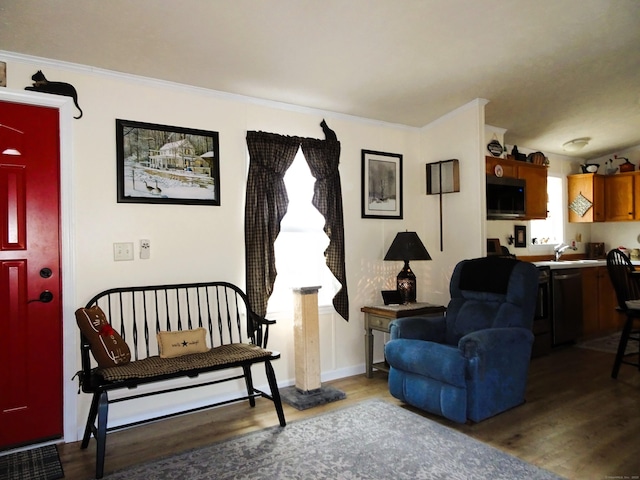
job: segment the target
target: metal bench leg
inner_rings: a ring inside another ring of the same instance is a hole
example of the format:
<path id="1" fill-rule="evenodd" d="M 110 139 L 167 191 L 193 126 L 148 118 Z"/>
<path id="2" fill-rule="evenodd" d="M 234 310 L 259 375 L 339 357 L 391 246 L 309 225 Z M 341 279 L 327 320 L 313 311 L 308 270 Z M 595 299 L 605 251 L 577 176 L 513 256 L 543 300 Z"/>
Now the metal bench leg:
<path id="1" fill-rule="evenodd" d="M 106 446 L 106 441 L 108 409 L 108 397 L 107 392 L 102 392 L 99 397 L 98 408 L 98 421 L 96 438 L 97 442 L 96 459 L 96 479 L 99 479 L 103 477 Z"/>
<path id="2" fill-rule="evenodd" d="M 611 376 L 616 379 L 623 359 L 630 333 L 632 329 L 634 318 L 628 315 L 621 336 Z"/>
<path id="3" fill-rule="evenodd" d="M 282 405 L 281 399 L 278 388 L 274 370 L 269 359 L 265 363 L 266 374 L 271 391 L 271 395 L 275 406 L 279 421 L 281 427 L 286 426 L 286 422 Z"/>
<path id="4" fill-rule="evenodd" d="M 93 431 L 95 427 L 95 422 L 97 414 L 99 397 L 99 393 L 94 393 L 91 404 L 85 428 L 84 434 L 81 445 L 81 449 L 85 449 L 87 448 Z"/>

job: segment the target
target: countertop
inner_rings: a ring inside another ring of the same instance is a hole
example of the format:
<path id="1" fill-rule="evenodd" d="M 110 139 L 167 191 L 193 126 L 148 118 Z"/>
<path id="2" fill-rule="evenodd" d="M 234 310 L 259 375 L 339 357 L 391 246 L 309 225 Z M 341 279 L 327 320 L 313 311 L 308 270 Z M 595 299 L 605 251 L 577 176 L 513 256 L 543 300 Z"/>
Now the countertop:
<path id="1" fill-rule="evenodd" d="M 589 260 L 585 259 L 581 260 L 562 260 L 557 261 L 549 260 L 551 261 L 544 261 L 532 262 L 536 267 L 543 266 L 547 266 L 552 270 L 572 268 L 580 268 L 600 266 L 606 266 L 606 260 Z"/>
<path id="2" fill-rule="evenodd" d="M 606 266 L 606 259 L 596 260 L 587 259 L 577 260 L 562 260 L 562 259 L 558 261 L 549 260 L 551 261 L 543 261 L 531 262 L 536 266 L 548 266 L 552 270 L 574 268 L 580 268 L 600 266 Z M 640 260 L 632 260 L 632 264 L 636 266 L 640 266 Z"/>

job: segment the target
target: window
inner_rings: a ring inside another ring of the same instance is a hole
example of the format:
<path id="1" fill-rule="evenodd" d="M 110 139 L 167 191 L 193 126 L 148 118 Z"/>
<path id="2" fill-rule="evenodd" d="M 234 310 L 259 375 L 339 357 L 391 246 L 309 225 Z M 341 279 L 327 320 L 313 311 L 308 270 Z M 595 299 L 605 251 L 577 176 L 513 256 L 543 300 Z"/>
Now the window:
<path id="1" fill-rule="evenodd" d="M 323 230 L 325 219 L 312 204 L 314 179 L 300 149 L 286 173 L 284 179 L 289 200 L 287 212 L 281 223 L 281 230 L 274 245 L 275 251 L 277 275 L 273 291 L 267 306 L 268 312 L 288 311 L 293 308 L 292 287 L 321 286 L 318 295 L 319 305 L 332 305 L 332 299 L 341 286 L 326 265 L 324 252 L 330 241 Z"/>
<path id="2" fill-rule="evenodd" d="M 530 237 L 532 242 L 536 245 L 556 245 L 562 242 L 564 237 L 564 213 L 565 213 L 562 188 L 563 180 L 561 177 L 549 176 L 547 180 L 547 210 L 548 214 L 546 220 L 532 220 L 530 223 Z"/>

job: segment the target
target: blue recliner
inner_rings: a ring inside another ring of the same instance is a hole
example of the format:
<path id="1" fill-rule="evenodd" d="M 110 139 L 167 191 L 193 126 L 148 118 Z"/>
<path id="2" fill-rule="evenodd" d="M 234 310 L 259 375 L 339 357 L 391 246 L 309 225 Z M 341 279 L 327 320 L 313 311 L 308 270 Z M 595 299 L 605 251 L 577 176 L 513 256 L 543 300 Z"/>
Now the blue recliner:
<path id="1" fill-rule="evenodd" d="M 469 420 L 478 422 L 523 403 L 533 341 L 532 324 L 534 319 L 539 273 L 533 264 L 503 257 L 489 257 L 462 261 L 455 267 L 450 284 L 451 299 L 445 317 L 411 317 L 394 320 L 390 328 L 391 340 L 385 345 L 385 357 L 390 366 L 388 383 L 392 396 L 420 409 L 463 423 Z"/>

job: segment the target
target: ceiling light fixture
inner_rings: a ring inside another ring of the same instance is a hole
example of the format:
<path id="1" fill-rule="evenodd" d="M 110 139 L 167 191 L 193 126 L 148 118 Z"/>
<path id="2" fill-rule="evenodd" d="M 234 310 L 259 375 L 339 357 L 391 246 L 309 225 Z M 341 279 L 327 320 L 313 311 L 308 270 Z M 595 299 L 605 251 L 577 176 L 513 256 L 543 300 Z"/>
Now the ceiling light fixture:
<path id="1" fill-rule="evenodd" d="M 590 138 L 584 137 L 586 138 L 578 138 L 567 142 L 562 145 L 563 150 L 569 152 L 576 152 L 582 150 L 589 142 Z"/>

